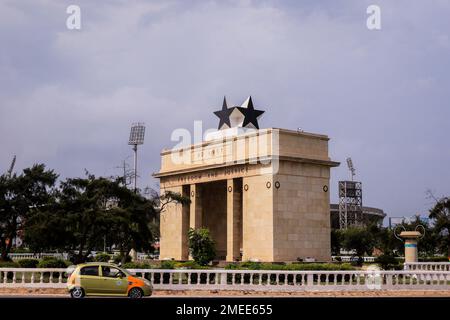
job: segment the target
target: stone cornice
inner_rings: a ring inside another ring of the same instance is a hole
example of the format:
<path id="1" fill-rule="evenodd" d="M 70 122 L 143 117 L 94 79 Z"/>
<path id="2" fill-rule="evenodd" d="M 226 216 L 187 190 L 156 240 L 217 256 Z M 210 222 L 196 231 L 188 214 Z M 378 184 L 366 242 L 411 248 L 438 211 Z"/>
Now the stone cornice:
<path id="1" fill-rule="evenodd" d="M 164 172 L 153 173 L 152 176 L 158 178 L 196 172 L 222 168 L 226 167 L 230 167 L 242 165 L 257 165 L 264 166 L 265 164 L 260 162 L 271 161 L 277 160 L 277 157 L 257 157 L 259 158 L 252 158 L 248 159 L 244 162 L 236 163 L 226 163 L 206 165 L 177 170 L 168 171 Z M 331 161 L 331 160 L 316 159 L 297 157 L 286 156 L 278 157 L 278 161 L 289 161 L 303 163 L 307 163 L 321 165 L 329 167 L 336 167 L 340 165 L 340 162 Z"/>

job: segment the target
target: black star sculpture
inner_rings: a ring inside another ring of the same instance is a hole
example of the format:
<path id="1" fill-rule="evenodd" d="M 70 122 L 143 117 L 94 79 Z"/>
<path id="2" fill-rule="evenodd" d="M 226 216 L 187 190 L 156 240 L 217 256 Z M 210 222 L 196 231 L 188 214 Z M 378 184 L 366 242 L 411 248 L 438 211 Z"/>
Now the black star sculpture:
<path id="1" fill-rule="evenodd" d="M 238 109 L 244 116 L 244 120 L 242 126 L 245 127 L 250 124 L 251 124 L 257 129 L 259 129 L 258 121 L 257 121 L 260 116 L 265 112 L 261 110 L 256 110 L 254 109 L 252 99 L 250 95 L 248 102 L 247 107 L 238 107 Z"/>
<path id="2" fill-rule="evenodd" d="M 235 108 L 228 108 L 226 100 L 226 98 L 224 95 L 223 105 L 221 110 L 219 111 L 215 111 L 214 113 L 219 119 L 219 124 L 218 128 L 219 130 L 221 129 L 223 125 L 227 125 L 230 129 L 231 125 L 230 120 L 230 115 L 234 109 Z"/>

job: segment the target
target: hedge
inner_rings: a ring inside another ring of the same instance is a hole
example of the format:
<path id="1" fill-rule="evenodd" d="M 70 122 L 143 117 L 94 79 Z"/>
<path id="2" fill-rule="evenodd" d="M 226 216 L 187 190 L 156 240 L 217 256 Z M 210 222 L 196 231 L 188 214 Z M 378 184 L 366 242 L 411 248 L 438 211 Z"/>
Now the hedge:
<path id="1" fill-rule="evenodd" d="M 38 266 L 39 262 L 39 260 L 35 259 L 22 259 L 17 261 L 18 265 L 22 268 L 36 268 Z"/>
<path id="2" fill-rule="evenodd" d="M 249 262 L 230 264 L 225 267 L 225 269 L 236 270 L 279 270 L 296 271 L 309 270 L 322 271 L 320 270 L 329 271 L 354 270 L 357 269 L 349 263 L 336 264 L 332 263 L 297 263 L 285 264 L 271 263 Z"/>
<path id="3" fill-rule="evenodd" d="M 61 260 L 61 259 L 52 258 L 50 259 L 43 259 L 38 263 L 37 267 L 40 268 L 65 268 L 72 264 L 70 261 Z"/>

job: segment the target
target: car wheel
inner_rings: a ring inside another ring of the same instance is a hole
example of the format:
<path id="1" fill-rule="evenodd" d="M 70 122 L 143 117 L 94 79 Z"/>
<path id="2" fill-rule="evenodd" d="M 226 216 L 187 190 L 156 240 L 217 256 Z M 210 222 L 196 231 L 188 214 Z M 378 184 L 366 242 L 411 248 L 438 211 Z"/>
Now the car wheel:
<path id="1" fill-rule="evenodd" d="M 72 289 L 70 293 L 72 298 L 79 299 L 84 297 L 85 296 L 85 292 L 84 292 L 83 288 L 79 287 L 74 287 L 76 288 Z"/>
<path id="2" fill-rule="evenodd" d="M 143 291 L 139 288 L 132 288 L 129 292 L 129 297 L 134 299 L 138 299 L 143 297 Z"/>

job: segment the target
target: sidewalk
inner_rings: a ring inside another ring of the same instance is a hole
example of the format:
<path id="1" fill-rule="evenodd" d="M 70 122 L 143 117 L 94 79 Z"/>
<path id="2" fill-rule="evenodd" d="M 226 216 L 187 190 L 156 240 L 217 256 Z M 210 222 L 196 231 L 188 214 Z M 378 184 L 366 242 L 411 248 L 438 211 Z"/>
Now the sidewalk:
<path id="1" fill-rule="evenodd" d="M 400 290 L 394 291 L 382 290 L 360 291 L 337 291 L 305 292 L 263 292 L 245 291 L 191 290 L 176 291 L 162 290 L 155 290 L 153 295 L 159 297 L 450 297 L 450 290 L 434 291 Z M 19 288 L 0 288 L 0 298 L 3 296 L 39 296 L 46 297 L 50 296 L 59 297 L 67 297 L 68 295 L 65 289 Z"/>

